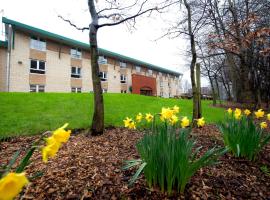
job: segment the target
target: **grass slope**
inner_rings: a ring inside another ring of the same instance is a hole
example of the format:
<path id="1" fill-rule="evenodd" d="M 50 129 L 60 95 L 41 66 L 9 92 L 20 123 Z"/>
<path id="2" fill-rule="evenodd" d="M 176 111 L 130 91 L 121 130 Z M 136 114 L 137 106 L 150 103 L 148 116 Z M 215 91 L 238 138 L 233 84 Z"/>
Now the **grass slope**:
<path id="1" fill-rule="evenodd" d="M 79 94 L 69 93 L 0 93 L 0 138 L 18 135 L 27 135 L 38 134 L 48 130 L 53 130 L 58 127 L 67 122 L 70 123 L 70 128 L 87 128 L 90 124 L 93 112 L 93 95 L 84 93 Z M 112 125 L 115 126 L 123 126 L 123 119 L 127 116 L 133 116 L 140 112 L 144 113 L 148 112 L 155 113 L 160 111 L 161 107 L 172 106 L 176 105 L 180 106 L 181 111 L 181 115 L 186 115 L 191 117 L 192 111 L 192 100 L 186 100 L 168 99 L 128 94 L 104 94 L 105 108 L 105 122 L 106 126 Z M 223 119 L 223 109 L 210 107 L 211 101 L 203 101 L 203 114 L 207 122 L 216 122 Z"/>

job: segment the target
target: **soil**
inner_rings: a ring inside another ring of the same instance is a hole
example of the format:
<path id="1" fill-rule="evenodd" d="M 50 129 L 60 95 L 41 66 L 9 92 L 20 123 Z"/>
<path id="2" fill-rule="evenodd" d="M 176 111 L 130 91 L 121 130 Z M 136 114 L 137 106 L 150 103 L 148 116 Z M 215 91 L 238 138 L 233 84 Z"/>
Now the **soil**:
<path id="1" fill-rule="evenodd" d="M 88 137 L 82 132 L 71 137 L 67 144 L 62 147 L 55 158 L 51 160 L 46 164 L 43 163 L 40 152 L 35 153 L 33 157 L 32 162 L 26 171 L 27 175 L 31 176 L 39 171 L 43 171 L 44 175 L 33 180 L 31 182 L 22 193 L 20 199 L 85 199 L 175 199 L 259 199 L 270 200 L 270 175 L 263 172 L 260 168 L 265 165 L 270 169 L 270 145 L 266 146 L 260 154 L 255 162 L 234 158 L 229 153 L 220 158 L 220 163 L 210 167 L 206 167 L 198 171 L 192 178 L 188 184 L 183 195 L 177 194 L 169 196 L 160 192 L 159 188 L 148 188 L 142 175 L 133 186 L 128 187 L 128 181 L 136 171 L 134 170 L 123 171 L 121 168 L 126 160 L 139 158 L 135 146 L 136 142 L 142 137 L 142 132 L 120 128 L 107 129 L 104 135 L 93 137 Z M 219 131 L 214 125 L 208 125 L 200 129 L 194 129 L 192 135 L 197 139 L 197 145 L 203 146 L 205 150 L 215 146 L 223 146 Z M 0 143 L 0 164 L 6 164 L 11 157 L 13 153 L 19 149 L 26 150 L 37 137 L 19 137 Z"/>

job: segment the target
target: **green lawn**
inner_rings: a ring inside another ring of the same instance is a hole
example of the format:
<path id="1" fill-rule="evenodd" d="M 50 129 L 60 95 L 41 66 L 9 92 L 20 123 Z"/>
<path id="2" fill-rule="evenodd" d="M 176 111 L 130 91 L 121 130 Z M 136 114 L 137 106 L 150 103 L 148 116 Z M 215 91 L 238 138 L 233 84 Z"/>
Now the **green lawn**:
<path id="1" fill-rule="evenodd" d="M 85 128 L 89 127 L 93 111 L 93 94 L 55 93 L 0 93 L 0 138 L 18 135 L 27 135 L 38 134 L 48 130 L 52 130 L 60 126 L 66 122 L 70 123 L 70 128 Z M 181 115 L 186 115 L 191 117 L 192 109 L 192 100 L 187 100 L 167 99 L 161 98 L 127 94 L 105 94 L 105 122 L 106 126 L 112 125 L 115 126 L 122 126 L 123 124 L 122 120 L 127 116 L 133 116 L 139 112 L 153 112 L 151 113 L 159 112 L 162 106 L 172 106 L 176 105 L 180 106 L 181 111 Z M 224 111 L 219 108 L 214 108 L 210 106 L 211 101 L 203 101 L 203 114 L 207 122 L 215 122 L 222 120 Z"/>

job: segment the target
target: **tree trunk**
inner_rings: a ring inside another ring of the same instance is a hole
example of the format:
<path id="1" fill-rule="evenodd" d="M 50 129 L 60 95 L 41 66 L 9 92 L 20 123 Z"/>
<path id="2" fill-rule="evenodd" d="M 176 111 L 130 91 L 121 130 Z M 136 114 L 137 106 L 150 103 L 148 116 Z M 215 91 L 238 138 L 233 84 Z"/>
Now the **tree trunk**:
<path id="1" fill-rule="evenodd" d="M 195 118 L 196 119 L 200 118 L 201 114 L 199 109 L 198 111 L 198 105 L 200 104 L 200 100 L 198 97 L 198 90 L 196 85 L 195 76 L 195 68 L 197 57 L 197 55 L 195 45 L 195 40 L 194 35 L 192 30 L 192 26 L 191 9 L 189 3 L 188 4 L 187 0 L 184 0 L 184 4 L 187 10 L 188 14 L 188 31 L 190 40 L 190 44 L 191 48 L 192 58 L 190 66 L 190 75 L 192 87 L 193 101 L 193 116 L 192 120 L 193 128 L 196 124 Z"/>
<path id="2" fill-rule="evenodd" d="M 213 106 L 216 106 L 216 94 L 214 86 L 213 81 L 210 75 L 209 70 L 208 72 L 208 76 L 210 83 L 212 92 L 213 102 Z"/>
<path id="3" fill-rule="evenodd" d="M 201 73 L 200 69 L 200 65 L 198 62 L 196 65 L 196 80 L 197 96 L 198 100 L 197 105 L 198 114 L 198 118 L 201 118 L 202 116 L 201 100 L 201 79 L 200 81 L 201 76 L 200 78 Z"/>
<path id="4" fill-rule="evenodd" d="M 90 34 L 89 32 L 90 42 L 91 60 L 93 88 L 94 94 L 94 112 L 92 121 L 91 132 L 92 135 L 98 135 L 103 133 L 104 129 L 104 107 L 102 89 L 99 74 L 98 56 L 97 33 L 98 30 L 93 23 L 90 26 Z"/>

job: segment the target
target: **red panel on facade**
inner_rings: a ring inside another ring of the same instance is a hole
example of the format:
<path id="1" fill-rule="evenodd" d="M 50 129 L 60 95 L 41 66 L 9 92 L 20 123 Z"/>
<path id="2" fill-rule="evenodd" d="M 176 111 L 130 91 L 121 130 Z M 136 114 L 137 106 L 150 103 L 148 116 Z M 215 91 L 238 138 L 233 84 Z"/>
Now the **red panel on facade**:
<path id="1" fill-rule="evenodd" d="M 148 95 L 152 96 L 156 96 L 157 92 L 156 91 L 156 78 L 150 77 L 145 76 L 136 74 L 132 74 L 132 93 L 137 94 Z"/>

